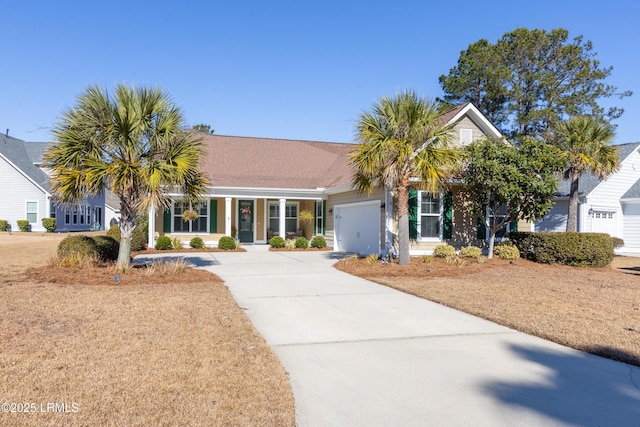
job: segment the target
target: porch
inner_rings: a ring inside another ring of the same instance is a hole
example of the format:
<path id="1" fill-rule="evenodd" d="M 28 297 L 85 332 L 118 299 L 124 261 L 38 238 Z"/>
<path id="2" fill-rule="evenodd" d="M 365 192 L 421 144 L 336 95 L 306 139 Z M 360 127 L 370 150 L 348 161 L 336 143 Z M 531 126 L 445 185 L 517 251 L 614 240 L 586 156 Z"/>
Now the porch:
<path id="1" fill-rule="evenodd" d="M 210 197 L 193 206 L 186 206 L 178 197 L 172 201 L 170 208 L 160 212 L 149 211 L 149 247 L 154 246 L 156 238 L 163 235 L 180 238 L 187 246 L 191 238 L 198 237 L 202 238 L 206 246 L 215 247 L 222 236 L 230 236 L 245 244 L 267 244 L 272 236 L 281 236 L 286 239 L 301 236 L 310 239 L 316 235 L 324 235 L 326 231 L 326 204 L 322 197 L 273 197 L 256 195 L 248 196 Z M 185 211 L 194 211 L 197 217 L 185 219 Z"/>

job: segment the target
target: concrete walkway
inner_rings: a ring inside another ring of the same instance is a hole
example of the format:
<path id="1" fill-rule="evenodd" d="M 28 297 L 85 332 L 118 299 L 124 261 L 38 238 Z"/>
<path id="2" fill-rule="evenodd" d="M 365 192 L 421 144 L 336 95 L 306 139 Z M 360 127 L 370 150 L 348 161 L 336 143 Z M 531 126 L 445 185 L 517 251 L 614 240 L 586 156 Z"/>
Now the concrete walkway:
<path id="1" fill-rule="evenodd" d="M 640 426 L 640 369 L 566 348 L 341 272 L 331 267 L 340 255 L 330 252 L 269 252 L 267 246 L 246 246 L 247 253 L 223 253 L 189 254 L 184 257 L 223 278 L 235 298 L 276 353 L 289 375 L 296 403 L 296 422 L 301 426 Z"/>

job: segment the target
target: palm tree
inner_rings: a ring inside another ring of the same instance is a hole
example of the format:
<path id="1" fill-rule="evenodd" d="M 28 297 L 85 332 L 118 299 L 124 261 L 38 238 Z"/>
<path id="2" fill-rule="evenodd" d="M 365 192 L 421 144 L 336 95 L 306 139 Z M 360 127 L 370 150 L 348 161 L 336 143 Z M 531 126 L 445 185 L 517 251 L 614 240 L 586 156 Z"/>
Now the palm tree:
<path id="1" fill-rule="evenodd" d="M 362 113 L 356 125 L 356 133 L 359 144 L 351 156 L 351 165 L 354 169 L 353 183 L 358 191 L 371 193 L 376 186 L 383 185 L 387 189 L 391 189 L 397 198 L 398 214 L 398 230 L 399 264 L 404 265 L 409 264 L 409 188 L 418 188 L 430 191 L 435 193 L 444 186 L 446 179 L 455 168 L 460 158 L 459 151 L 450 147 L 450 128 L 441 122 L 439 110 L 434 102 L 417 96 L 413 91 L 405 91 L 393 97 L 384 97 L 374 104 L 371 112 Z"/>
<path id="2" fill-rule="evenodd" d="M 175 106 L 169 96 L 158 89 L 139 87 L 133 88 L 118 84 L 113 98 L 99 86 L 91 86 L 77 98 L 77 105 L 63 112 L 53 130 L 55 141 L 45 154 L 45 165 L 52 170 L 51 182 L 53 191 L 60 202 L 74 203 L 87 195 L 97 195 L 107 187 L 120 199 L 121 217 L 120 225 L 121 239 L 117 267 L 121 270 L 128 267 L 130 260 L 132 234 L 136 224 L 136 216 L 152 206 L 156 208 L 169 206 L 168 191 L 182 191 L 187 202 L 197 201 L 204 193 L 207 182 L 198 167 L 204 148 L 203 142 L 192 133 L 183 131 L 183 117 L 180 109 Z"/>
<path id="3" fill-rule="evenodd" d="M 603 179 L 616 171 L 619 167 L 618 151 L 616 147 L 608 145 L 614 136 L 614 132 L 609 124 L 589 116 L 578 116 L 560 124 L 556 127 L 553 143 L 561 150 L 561 154 L 567 164 L 564 175 L 565 179 L 570 179 L 570 198 L 566 231 L 577 231 L 577 218 L 579 187 L 579 179 L 583 173 L 589 172 Z"/>

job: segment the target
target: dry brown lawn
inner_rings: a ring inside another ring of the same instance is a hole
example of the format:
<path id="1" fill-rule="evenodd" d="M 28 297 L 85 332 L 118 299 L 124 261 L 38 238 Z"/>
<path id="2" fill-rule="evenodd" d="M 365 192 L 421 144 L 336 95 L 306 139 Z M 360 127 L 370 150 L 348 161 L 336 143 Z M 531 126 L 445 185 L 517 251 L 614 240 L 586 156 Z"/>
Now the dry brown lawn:
<path id="1" fill-rule="evenodd" d="M 14 409 L 26 408 L 36 413 L 0 413 L 0 425 L 77 426 L 100 425 L 108 426 L 189 425 L 278 426 L 295 425 L 293 397 L 286 374 L 276 357 L 216 276 L 200 270 L 160 277 L 147 276 L 141 269 L 132 269 L 116 286 L 114 269 L 108 267 L 76 270 L 46 267 L 63 235 L 31 233 L 0 233 L 0 290 L 2 294 L 0 305 L 0 401 L 15 403 Z"/>
<path id="2" fill-rule="evenodd" d="M 347 258 L 335 265 L 339 269 L 391 287 L 495 322 L 517 330 L 598 355 L 640 366 L 640 258 L 616 257 L 610 268 L 584 268 L 538 264 L 520 259 L 513 262 L 497 259 L 479 263 L 475 260 L 464 260 L 463 264 L 448 263 L 440 258 L 434 258 L 428 263 L 423 262 L 421 257 L 412 258 L 410 266 L 369 264 L 366 259 Z"/>

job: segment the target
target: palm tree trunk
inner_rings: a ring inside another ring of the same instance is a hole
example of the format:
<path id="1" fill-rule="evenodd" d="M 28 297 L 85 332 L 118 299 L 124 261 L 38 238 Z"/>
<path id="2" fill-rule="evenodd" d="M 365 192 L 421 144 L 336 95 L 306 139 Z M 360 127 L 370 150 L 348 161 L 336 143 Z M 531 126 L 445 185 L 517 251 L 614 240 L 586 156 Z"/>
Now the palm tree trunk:
<path id="1" fill-rule="evenodd" d="M 131 243 L 132 237 L 136 224 L 136 213 L 127 205 L 121 203 L 121 218 L 119 227 L 120 231 L 120 243 L 118 257 L 116 265 L 116 269 L 119 271 L 124 271 L 129 267 L 131 256 Z"/>
<path id="2" fill-rule="evenodd" d="M 399 265 L 407 265 L 410 263 L 409 244 L 409 219 L 408 215 L 409 209 L 409 196 L 407 187 L 402 186 L 397 189 L 398 195 L 398 235 L 399 257 Z"/>
<path id="3" fill-rule="evenodd" d="M 577 229 L 578 201 L 579 197 L 579 174 L 572 172 L 570 176 L 571 182 L 570 191 L 570 195 L 568 213 L 566 231 L 568 232 L 572 231 L 576 233 Z"/>

